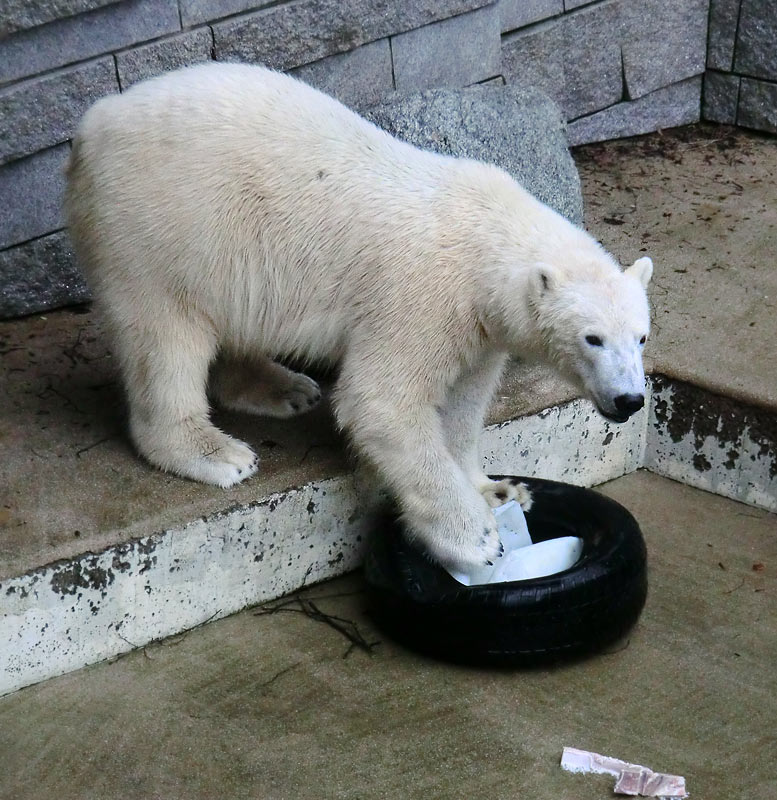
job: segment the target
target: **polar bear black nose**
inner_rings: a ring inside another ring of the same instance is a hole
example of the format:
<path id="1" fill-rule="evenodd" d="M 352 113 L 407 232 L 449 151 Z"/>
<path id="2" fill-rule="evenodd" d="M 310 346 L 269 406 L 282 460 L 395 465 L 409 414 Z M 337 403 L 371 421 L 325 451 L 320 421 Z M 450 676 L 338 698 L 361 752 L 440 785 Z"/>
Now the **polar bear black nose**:
<path id="1" fill-rule="evenodd" d="M 644 395 L 640 394 L 625 394 L 614 397 L 614 403 L 616 408 L 619 413 L 626 415 L 630 415 L 640 410 L 644 404 Z"/>

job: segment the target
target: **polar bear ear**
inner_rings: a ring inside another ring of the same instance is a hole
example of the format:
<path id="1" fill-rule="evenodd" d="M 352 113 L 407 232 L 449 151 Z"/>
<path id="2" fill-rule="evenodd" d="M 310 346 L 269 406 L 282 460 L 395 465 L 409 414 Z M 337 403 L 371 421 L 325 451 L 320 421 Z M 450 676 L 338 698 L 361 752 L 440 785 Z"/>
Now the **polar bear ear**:
<path id="1" fill-rule="evenodd" d="M 633 265 L 625 270 L 625 274 L 628 274 L 637 279 L 646 290 L 653 273 L 653 265 L 652 260 L 648 257 L 643 257 L 635 261 Z"/>
<path id="2" fill-rule="evenodd" d="M 557 288 L 559 280 L 558 272 L 552 265 L 542 262 L 537 262 L 533 268 L 531 276 L 531 281 L 533 292 L 536 297 L 542 297 L 549 294 Z"/>

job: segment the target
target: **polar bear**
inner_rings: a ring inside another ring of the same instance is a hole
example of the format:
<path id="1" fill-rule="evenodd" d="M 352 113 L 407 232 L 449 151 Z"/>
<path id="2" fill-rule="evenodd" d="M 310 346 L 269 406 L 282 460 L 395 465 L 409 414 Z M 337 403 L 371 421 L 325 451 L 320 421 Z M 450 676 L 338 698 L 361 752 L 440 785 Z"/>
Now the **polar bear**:
<path id="1" fill-rule="evenodd" d="M 591 236 L 531 196 L 506 173 L 487 164 L 424 152 L 398 140 L 301 81 L 257 66 L 211 63 L 170 73 L 98 101 L 79 124 L 67 173 L 66 214 L 76 253 L 106 317 L 128 396 L 130 434 L 138 450 L 151 464 L 189 478 L 226 487 L 250 477 L 258 467 L 253 450 L 212 425 L 208 398 L 229 409 L 284 418 L 305 411 L 320 399 L 318 384 L 276 362 L 281 357 L 340 364 L 333 396 L 337 422 L 375 466 L 399 503 L 409 530 L 441 564 L 464 571 L 491 561 L 502 552 L 491 508 L 522 489 L 488 480 L 478 458 L 478 439 L 486 411 L 508 356 L 550 364 L 579 387 L 608 419 L 623 421 L 643 405 L 644 381 L 641 353 L 650 327 L 646 290 L 653 268 L 649 258 L 641 258 L 624 272 Z"/>

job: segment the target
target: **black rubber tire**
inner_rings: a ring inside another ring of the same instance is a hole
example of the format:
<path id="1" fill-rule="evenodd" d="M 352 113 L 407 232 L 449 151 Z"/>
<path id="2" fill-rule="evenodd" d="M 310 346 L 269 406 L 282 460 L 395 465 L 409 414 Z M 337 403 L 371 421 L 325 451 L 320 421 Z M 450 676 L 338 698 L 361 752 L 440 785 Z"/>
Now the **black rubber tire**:
<path id="1" fill-rule="evenodd" d="M 624 635 L 636 623 L 647 597 L 647 554 L 640 528 L 630 513 L 615 501 L 593 491 L 561 483 L 531 478 L 520 478 L 532 492 L 533 506 L 525 516 L 533 542 L 572 535 L 584 539 L 582 558 L 568 570 L 543 578 L 465 588 L 406 539 L 398 519 L 384 519 L 370 541 L 364 566 L 370 610 L 376 622 L 389 636 L 419 652 L 459 663 L 506 665 L 529 665 L 581 656 L 606 646 Z"/>

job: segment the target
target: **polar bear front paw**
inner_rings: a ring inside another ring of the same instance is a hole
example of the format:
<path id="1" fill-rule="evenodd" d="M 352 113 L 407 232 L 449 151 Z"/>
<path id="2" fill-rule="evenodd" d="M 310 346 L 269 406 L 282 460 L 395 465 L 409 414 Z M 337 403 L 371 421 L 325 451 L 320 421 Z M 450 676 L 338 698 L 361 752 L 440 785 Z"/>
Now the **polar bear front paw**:
<path id="1" fill-rule="evenodd" d="M 495 481 L 486 478 L 477 483 L 477 488 L 485 498 L 491 508 L 495 508 L 511 500 L 516 500 L 521 506 L 524 512 L 528 512 L 531 508 L 533 500 L 531 492 L 526 485 L 515 478 L 511 478 Z"/>
<path id="2" fill-rule="evenodd" d="M 474 513 L 458 512 L 437 520 L 433 524 L 414 522 L 412 517 L 406 517 L 407 526 L 413 538 L 419 542 L 432 558 L 448 569 L 467 573 L 491 564 L 504 553 L 504 549 L 499 538 L 496 521 L 492 512 L 486 506 Z"/>

